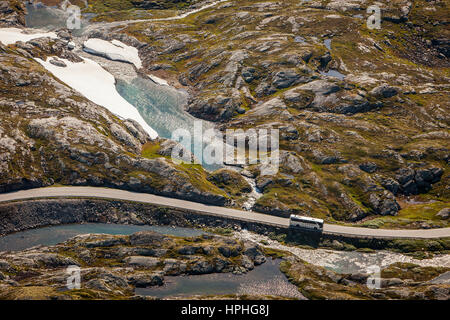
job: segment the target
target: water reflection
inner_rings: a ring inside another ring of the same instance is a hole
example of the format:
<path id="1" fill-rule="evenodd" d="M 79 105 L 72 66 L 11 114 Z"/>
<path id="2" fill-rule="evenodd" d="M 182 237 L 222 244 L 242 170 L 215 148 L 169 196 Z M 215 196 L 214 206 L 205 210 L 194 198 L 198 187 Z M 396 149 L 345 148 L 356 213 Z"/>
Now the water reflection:
<path id="1" fill-rule="evenodd" d="M 320 71 L 321 74 L 327 76 L 338 78 L 338 79 L 343 80 L 345 79 L 346 75 L 343 74 L 336 70 L 332 69 L 331 69 L 327 71 Z"/>
<path id="2" fill-rule="evenodd" d="M 188 228 L 161 226 L 152 226 L 146 225 L 142 226 L 134 225 L 107 224 L 99 223 L 87 223 L 85 224 L 61 225 L 34 229 L 8 235 L 0 238 L 0 251 L 18 251 L 27 249 L 38 245 L 49 246 L 58 244 L 78 235 L 94 233 L 93 234 L 128 235 L 140 231 L 149 230 L 168 235 L 184 237 L 189 237 L 198 236 L 205 233 L 201 230 Z"/>
<path id="3" fill-rule="evenodd" d="M 288 282 L 287 278 L 279 269 L 280 260 L 270 260 L 246 274 L 240 275 L 236 275 L 228 273 L 221 273 L 191 276 L 167 277 L 165 279 L 166 283 L 161 287 L 139 288 L 135 290 L 135 294 L 161 298 L 172 297 L 187 297 L 197 295 L 227 295 L 231 294 L 252 295 L 268 295 L 288 297 L 300 299 L 305 299 L 298 291 L 297 287 Z"/>

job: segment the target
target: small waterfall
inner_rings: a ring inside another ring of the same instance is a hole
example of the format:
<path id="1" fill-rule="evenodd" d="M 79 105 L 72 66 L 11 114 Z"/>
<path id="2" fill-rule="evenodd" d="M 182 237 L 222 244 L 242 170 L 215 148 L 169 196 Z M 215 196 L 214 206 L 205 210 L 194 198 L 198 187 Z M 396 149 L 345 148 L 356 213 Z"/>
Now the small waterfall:
<path id="1" fill-rule="evenodd" d="M 242 205 L 245 210 L 251 211 L 257 200 L 262 197 L 262 195 L 261 191 L 257 188 L 256 184 L 255 179 L 244 176 L 243 176 L 245 180 L 249 183 L 252 189 L 252 191 L 248 194 L 248 198 L 246 202 Z"/>

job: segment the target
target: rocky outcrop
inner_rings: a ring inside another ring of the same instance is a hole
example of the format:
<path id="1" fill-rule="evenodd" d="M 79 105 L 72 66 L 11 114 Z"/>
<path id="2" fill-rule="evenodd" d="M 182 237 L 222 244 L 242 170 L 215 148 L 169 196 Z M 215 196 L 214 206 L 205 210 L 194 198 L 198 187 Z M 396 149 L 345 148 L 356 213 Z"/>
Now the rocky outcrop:
<path id="1" fill-rule="evenodd" d="M 224 205 L 228 200 L 222 195 L 214 193 L 214 186 L 204 179 L 205 184 L 211 186 L 207 189 L 202 187 L 183 170 L 167 159 L 156 156 L 150 159 L 140 157 L 143 146 L 150 141 L 150 137 L 139 124 L 132 120 L 119 120 L 106 110 L 92 103 L 44 72 L 38 64 L 28 59 L 9 53 L 1 56 L 2 66 L 0 77 L 0 86 L 13 95 L 20 86 L 22 100 L 7 99 L 0 100 L 2 125 L 0 132 L 0 170 L 2 174 L 0 180 L 0 192 L 52 185 L 56 183 L 72 185 L 87 185 L 102 186 L 168 195 L 181 198 L 187 196 L 190 200 Z M 47 38 L 39 38 L 18 46 L 36 55 L 56 54 L 62 56 L 73 53 L 67 52 L 61 40 L 51 41 Z M 17 157 L 21 159 L 10 169 L 10 164 Z M 24 177 L 24 167 L 30 168 Z M 17 122 L 23 123 L 18 129 Z M 40 70 L 31 72 L 27 70 Z"/>
<path id="2" fill-rule="evenodd" d="M 339 274 L 324 268 L 318 268 L 301 261 L 297 258 L 290 256 L 285 259 L 281 265 L 281 269 L 298 287 L 301 293 L 306 297 L 312 299 L 316 299 L 339 300 L 343 299 L 388 300 L 407 299 L 422 300 L 445 300 L 449 298 L 450 292 L 449 287 L 444 284 L 434 285 L 428 282 L 433 276 L 445 273 L 447 268 L 438 268 L 429 267 L 425 268 L 414 264 L 396 263 L 386 267 L 381 271 L 382 277 L 380 280 L 379 287 L 373 288 L 367 285 L 367 280 L 374 275 L 363 273 L 343 274 Z"/>
<path id="3" fill-rule="evenodd" d="M 438 214 L 436 215 L 442 219 L 449 219 L 450 215 L 450 208 L 445 208 L 441 210 L 437 213 Z"/>
<path id="4" fill-rule="evenodd" d="M 187 275 L 196 275 L 212 273 L 242 273 L 253 269 L 255 265 L 259 265 L 265 262 L 265 257 L 258 245 L 250 242 L 243 243 L 235 239 L 212 235 L 205 235 L 192 238 L 185 238 L 166 236 L 152 232 L 141 232 L 128 236 L 119 236 L 87 234 L 75 237 L 55 246 L 45 247 L 36 247 L 24 251 L 0 253 L 0 270 L 8 270 L 8 276 L 0 272 L 0 297 L 4 297 L 12 290 L 18 291 L 22 287 L 38 286 L 42 288 L 51 286 L 67 298 L 76 298 L 76 290 L 71 291 L 66 289 L 66 266 L 80 266 L 83 291 L 88 289 L 95 292 L 99 297 L 106 298 L 118 297 L 127 298 L 134 296 L 134 288 L 145 288 L 164 285 L 164 276 Z M 139 256 L 132 255 L 137 249 L 150 251 L 164 249 L 165 253 L 159 257 Z M 185 242 L 193 242 L 198 249 L 188 251 Z M 112 244 L 107 246 L 91 246 L 92 243 L 107 243 Z M 224 254 L 226 248 L 233 248 L 232 254 Z M 119 252 L 121 258 L 117 259 Z"/>
<path id="5" fill-rule="evenodd" d="M 221 129 L 276 128 L 280 129 L 280 168 L 278 176 L 259 177 L 257 165 L 243 168 L 262 188 L 263 194 L 254 209 L 284 216 L 305 211 L 347 222 L 356 221 L 369 215 L 396 214 L 396 197 L 430 192 L 445 203 L 448 199 L 448 106 L 443 102 L 448 90 L 442 68 L 448 67 L 448 46 L 441 4 L 432 2 L 415 3 L 416 8 L 405 2 L 386 3 L 383 7 L 383 33 L 361 34 L 359 12 L 364 6 L 358 2 L 338 1 L 302 3 L 294 9 L 289 2 L 269 2 L 249 3 L 242 7 L 230 2 L 217 5 L 183 19 L 136 25 L 124 28 L 105 22 L 95 30 L 89 29 L 87 37 L 110 41 L 115 39 L 138 49 L 143 65 L 140 74 L 153 73 L 186 90 L 190 96 L 185 109 L 196 117 L 218 122 Z M 164 140 L 151 142 L 131 121 L 121 120 L 93 105 L 46 73 L 38 64 L 32 63 L 31 57 L 60 56 L 51 60 L 54 65 L 63 68 L 61 57 L 76 60 L 75 52 L 66 45 L 74 35 L 64 29 L 56 31 L 60 40 L 39 39 L 7 47 L 0 46 L 0 89 L 4 98 L 1 102 L 0 159 L 0 191 L 59 184 L 104 186 L 159 194 L 209 203 L 244 205 L 247 193 L 229 184 L 223 184 L 227 177 L 210 178 L 210 174 L 175 165 L 168 158 L 175 144 Z M 199 8 L 203 3 L 164 1 L 136 1 L 113 9 L 104 6 L 96 20 L 125 16 L 133 20 L 139 13 L 129 8 L 163 5 L 184 10 L 186 4 Z M 13 18 L 18 9 L 9 1 L 0 7 Z M 341 170 L 345 164 L 359 167 L 355 176 L 350 176 Z M 413 170 L 412 178 L 401 172 L 402 167 Z M 442 173 L 428 171 L 433 167 L 442 169 Z M 399 36 L 397 24 L 401 24 L 403 32 Z M 89 140 L 87 130 L 91 130 L 93 140 Z"/>
<path id="6" fill-rule="evenodd" d="M 425 168 L 418 168 L 406 167 L 398 170 L 395 177 L 399 185 L 398 192 L 402 193 L 406 195 L 412 195 L 421 193 L 429 191 L 433 183 L 439 182 L 444 172 L 442 168 L 435 167 Z"/>
<path id="7" fill-rule="evenodd" d="M 0 26 L 5 27 L 16 27 L 25 25 L 25 21 L 26 9 L 24 3 L 19 1 L 0 1 Z"/>

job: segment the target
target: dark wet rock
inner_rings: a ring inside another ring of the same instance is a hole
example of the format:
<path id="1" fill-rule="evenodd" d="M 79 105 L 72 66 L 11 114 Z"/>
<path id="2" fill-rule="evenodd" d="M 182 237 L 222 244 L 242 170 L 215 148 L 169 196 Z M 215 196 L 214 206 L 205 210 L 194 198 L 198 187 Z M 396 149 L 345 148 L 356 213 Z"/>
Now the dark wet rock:
<path id="1" fill-rule="evenodd" d="M 180 254 L 185 255 L 193 255 L 197 253 L 202 253 L 203 251 L 201 247 L 193 246 L 185 246 L 180 248 L 176 251 Z"/>
<path id="2" fill-rule="evenodd" d="M 320 57 L 319 59 L 320 67 L 323 68 L 327 67 L 328 63 L 332 60 L 332 58 L 330 54 L 331 53 L 326 53 L 326 54 Z"/>
<path id="3" fill-rule="evenodd" d="M 257 97 L 269 96 L 270 95 L 274 94 L 277 90 L 269 83 L 265 81 L 262 81 L 255 89 L 255 93 Z"/>
<path id="4" fill-rule="evenodd" d="M 138 288 L 144 288 L 152 286 L 160 286 L 164 284 L 164 277 L 159 273 L 137 273 L 128 277 L 128 282 L 132 285 Z"/>
<path id="5" fill-rule="evenodd" d="M 242 74 L 241 72 L 242 77 L 247 83 L 251 83 L 251 82 L 259 77 L 258 75 L 258 71 L 255 68 L 249 67 L 242 69 Z"/>
<path id="6" fill-rule="evenodd" d="M 25 26 L 25 21 L 26 9 L 24 3 L 16 1 L 12 2 L 13 1 L 0 1 L 0 26 L 14 27 Z"/>
<path id="7" fill-rule="evenodd" d="M 65 62 L 60 60 L 56 58 L 51 58 L 49 62 L 54 65 L 60 67 L 67 67 L 67 64 Z"/>
<path id="8" fill-rule="evenodd" d="M 215 266 L 210 262 L 206 260 L 200 260 L 193 262 L 190 266 L 190 267 L 188 271 L 189 274 L 209 274 L 214 272 L 215 268 Z"/>
<path id="9" fill-rule="evenodd" d="M 243 253 L 244 255 L 249 257 L 253 263 L 257 266 L 262 264 L 266 261 L 266 257 L 265 256 L 258 245 L 252 242 L 245 242 L 244 245 Z"/>
<path id="10" fill-rule="evenodd" d="M 256 185 L 259 190 L 263 191 L 269 186 L 274 183 L 274 178 L 271 176 L 259 176 L 256 181 Z"/>
<path id="11" fill-rule="evenodd" d="M 374 173 L 377 169 L 377 165 L 375 163 L 371 162 L 365 162 L 367 163 L 360 164 L 359 167 L 362 170 L 368 173 Z"/>
<path id="12" fill-rule="evenodd" d="M 8 271 L 12 269 L 12 267 L 10 263 L 8 261 L 4 260 L 0 260 L 0 270 L 3 271 Z"/>
<path id="13" fill-rule="evenodd" d="M 381 178 L 381 180 L 380 182 L 383 187 L 394 194 L 395 196 L 398 193 L 401 187 L 401 185 L 395 180 L 391 178 Z"/>
<path id="14" fill-rule="evenodd" d="M 319 150 L 313 150 L 313 155 L 315 159 L 316 162 L 322 164 L 334 164 L 338 163 L 342 161 L 341 157 L 337 155 L 329 155 L 325 154 Z"/>
<path id="15" fill-rule="evenodd" d="M 386 288 L 384 287 L 402 286 L 404 283 L 404 281 L 398 278 L 384 278 L 382 279 L 381 280 L 381 287 Z"/>
<path id="16" fill-rule="evenodd" d="M 241 259 L 241 263 L 242 267 L 249 271 L 254 269 L 255 266 L 253 262 L 248 256 L 244 255 Z"/>
<path id="17" fill-rule="evenodd" d="M 384 216 L 389 215 L 395 216 L 401 208 L 397 202 L 394 195 L 388 191 L 384 191 L 383 193 L 371 193 L 369 197 L 369 202 L 371 206 L 375 211 L 376 213 Z"/>
<path id="18" fill-rule="evenodd" d="M 122 244 L 126 243 L 125 239 L 119 238 L 115 239 L 110 239 L 95 241 L 91 242 L 87 242 L 83 245 L 88 248 L 108 247 L 116 246 Z"/>
<path id="19" fill-rule="evenodd" d="M 240 253 L 240 248 L 236 247 L 224 246 L 220 246 L 218 249 L 221 254 L 225 257 L 227 258 L 231 257 L 235 257 L 239 255 Z"/>
<path id="20" fill-rule="evenodd" d="M 443 174 L 443 169 L 438 167 L 422 168 L 414 170 L 413 168 L 409 167 L 405 167 L 398 170 L 396 175 L 396 179 L 401 186 L 399 191 L 406 195 L 417 194 L 423 192 L 427 192 L 431 187 L 432 184 L 439 182 Z"/>
<path id="21" fill-rule="evenodd" d="M 184 262 L 174 259 L 165 259 L 164 262 L 164 269 L 163 269 L 166 275 L 176 276 L 177 275 L 183 274 L 186 272 L 187 268 L 187 264 Z"/>
<path id="22" fill-rule="evenodd" d="M 68 41 L 72 39 L 72 36 L 69 30 L 65 29 L 60 29 L 62 30 L 57 31 L 57 36 L 62 39 Z"/>
<path id="23" fill-rule="evenodd" d="M 392 97 L 398 94 L 398 89 L 394 87 L 390 86 L 386 84 L 384 84 L 374 88 L 370 93 L 375 96 L 377 97 L 388 98 Z"/>
<path id="24" fill-rule="evenodd" d="M 190 99 L 188 104 L 187 111 L 196 117 L 211 121 L 225 121 L 230 119 L 235 113 L 238 108 L 241 107 L 242 102 L 240 93 L 235 90 L 222 91 L 216 91 L 210 92 L 206 97 L 206 92 L 204 97 L 199 97 L 195 99 Z"/>
<path id="25" fill-rule="evenodd" d="M 230 264 L 228 261 L 219 257 L 215 257 L 213 261 L 216 272 L 222 272 L 226 271 Z"/>
<path id="26" fill-rule="evenodd" d="M 290 87 L 295 84 L 300 80 L 301 76 L 293 70 L 282 70 L 284 71 L 279 71 L 273 76 L 272 83 L 273 86 L 278 89 L 282 89 Z"/>

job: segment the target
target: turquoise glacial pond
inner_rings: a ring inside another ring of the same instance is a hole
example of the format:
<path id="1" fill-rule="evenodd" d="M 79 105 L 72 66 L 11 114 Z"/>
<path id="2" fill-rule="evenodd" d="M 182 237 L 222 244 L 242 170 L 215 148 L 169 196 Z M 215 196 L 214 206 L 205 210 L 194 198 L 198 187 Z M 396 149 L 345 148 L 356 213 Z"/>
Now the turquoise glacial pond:
<path id="1" fill-rule="evenodd" d="M 129 82 L 119 79 L 116 81 L 116 88 L 120 95 L 131 104 L 136 107 L 143 118 L 158 134 L 162 138 L 171 139 L 174 131 L 178 129 L 184 129 L 191 133 L 191 145 L 190 150 L 198 159 L 202 158 L 193 146 L 196 144 L 200 144 L 205 147 L 201 137 L 194 136 L 194 122 L 201 123 L 203 132 L 214 126 L 211 123 L 195 118 L 183 109 L 187 102 L 187 93 L 169 86 L 161 85 L 155 83 L 149 79 L 138 77 Z M 204 168 L 212 171 L 220 168 L 220 165 L 210 165 L 202 163 Z"/>

